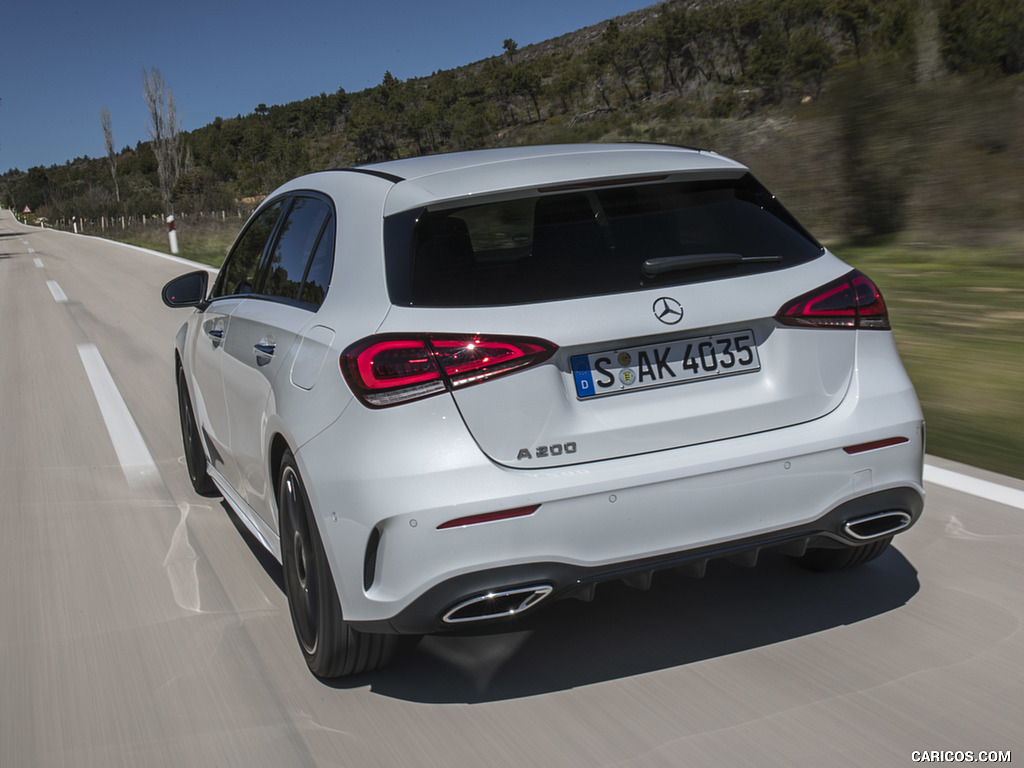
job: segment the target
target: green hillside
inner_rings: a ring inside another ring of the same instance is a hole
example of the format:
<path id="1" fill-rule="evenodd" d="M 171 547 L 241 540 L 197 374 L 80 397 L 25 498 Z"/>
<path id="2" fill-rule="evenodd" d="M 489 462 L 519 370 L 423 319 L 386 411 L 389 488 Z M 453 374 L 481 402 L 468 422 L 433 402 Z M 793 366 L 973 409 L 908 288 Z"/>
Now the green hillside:
<path id="1" fill-rule="evenodd" d="M 1024 477 L 1024 190 L 1024 1 L 1004 0 L 672 0 L 558 38 L 521 47 L 515 40 L 496 41 L 491 59 L 401 82 L 385 71 L 379 85 L 357 93 L 324 93 L 287 105 L 255 105 L 252 114 L 221 119 L 182 136 L 171 198 L 184 255 L 217 264 L 254 203 L 284 181 L 303 172 L 414 155 L 494 146 L 579 141 L 655 141 L 710 148 L 747 164 L 813 232 L 879 281 L 890 303 L 896 337 L 926 412 L 930 452 Z M 51 225 L 83 230 L 166 248 L 164 208 L 152 143 L 140 143 L 109 158 L 84 159 L 0 175 L 0 202 L 19 211 L 27 205 Z M 149 216 L 148 229 L 129 224 Z"/>
<path id="2" fill-rule="evenodd" d="M 904 230 L 989 232 L 1016 227 L 1021 204 L 1024 43 L 1024 5 L 1018 0 L 727 0 L 708 2 L 673 0 L 546 42 L 520 47 L 514 40 L 496 41 L 492 59 L 402 82 L 385 71 L 380 85 L 357 93 L 324 93 L 287 105 L 255 105 L 252 114 L 221 119 L 184 135 L 170 199 L 176 214 L 231 210 L 303 172 L 412 155 L 522 143 L 627 140 L 661 141 L 713 148 L 748 163 L 817 230 L 844 236 L 884 235 Z M 116 155 L 117 195 L 108 158 L 80 158 L 65 164 L 10 172 L 0 177 L 0 201 L 10 207 L 28 207 L 53 222 L 164 213 L 151 141 Z M 950 184 L 970 194 L 949 194 Z"/>

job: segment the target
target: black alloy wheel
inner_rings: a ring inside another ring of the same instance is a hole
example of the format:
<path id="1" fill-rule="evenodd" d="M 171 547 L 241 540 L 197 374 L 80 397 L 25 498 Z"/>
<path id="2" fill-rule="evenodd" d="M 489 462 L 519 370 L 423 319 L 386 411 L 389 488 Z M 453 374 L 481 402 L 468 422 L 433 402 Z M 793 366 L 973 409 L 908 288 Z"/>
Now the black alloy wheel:
<path id="1" fill-rule="evenodd" d="M 213 495 L 217 490 L 207 470 L 207 460 L 195 417 L 183 369 L 179 365 L 177 371 L 177 386 L 180 422 L 186 465 L 192 486 L 197 493 L 204 496 Z"/>
<path id="2" fill-rule="evenodd" d="M 286 449 L 280 466 L 278 489 L 278 508 L 280 524 L 283 576 L 294 630 L 309 668 L 319 678 L 332 678 L 372 671 L 390 660 L 398 646 L 398 636 L 360 633 L 354 630 L 344 621 L 340 602 L 318 528 L 293 455 Z"/>

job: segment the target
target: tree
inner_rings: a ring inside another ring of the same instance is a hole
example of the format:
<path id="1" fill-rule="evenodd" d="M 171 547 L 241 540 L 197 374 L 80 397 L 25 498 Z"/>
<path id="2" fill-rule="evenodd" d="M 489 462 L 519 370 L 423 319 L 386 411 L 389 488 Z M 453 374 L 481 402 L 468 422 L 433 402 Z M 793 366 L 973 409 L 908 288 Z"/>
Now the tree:
<path id="1" fill-rule="evenodd" d="M 878 15 L 878 25 L 874 32 L 875 45 L 885 55 L 898 59 L 911 60 L 916 59 L 917 52 L 918 0 L 890 0 L 877 3 Z"/>
<path id="2" fill-rule="evenodd" d="M 514 107 L 515 87 L 512 74 L 513 70 L 511 66 L 503 64 L 498 60 L 492 58 L 485 62 L 482 72 L 483 80 L 486 86 L 488 97 L 497 104 L 501 112 L 503 122 L 506 126 L 518 123 Z"/>
<path id="3" fill-rule="evenodd" d="M 180 122 L 177 116 L 173 92 L 166 85 L 158 68 L 152 68 L 149 72 L 143 71 L 142 77 L 144 96 L 149 118 L 149 130 L 157 163 L 158 178 L 161 195 L 165 208 L 169 213 L 173 213 L 172 191 L 181 173 L 182 152 L 181 147 Z"/>
<path id="4" fill-rule="evenodd" d="M 784 78 L 787 73 L 787 53 L 790 47 L 790 43 L 784 30 L 780 26 L 768 25 L 751 46 L 746 65 L 746 77 L 749 82 L 763 89 L 765 102 L 778 103 L 782 98 L 785 88 Z"/>
<path id="5" fill-rule="evenodd" d="M 772 21 L 769 9 L 758 2 L 747 2 L 731 7 L 727 12 L 723 10 L 716 20 L 725 44 L 732 54 L 732 60 L 738 67 L 740 81 L 748 77 L 747 66 L 750 53 L 770 26 Z"/>
<path id="6" fill-rule="evenodd" d="M 466 150 L 485 147 L 492 130 L 491 122 L 486 105 L 463 97 L 458 99 L 451 110 L 453 126 L 452 133 L 452 140 L 456 149 Z"/>
<path id="7" fill-rule="evenodd" d="M 633 65 L 637 62 L 631 56 L 623 44 L 623 35 L 617 22 L 613 18 L 608 23 L 600 38 L 600 44 L 594 49 L 598 66 L 611 67 L 617 74 L 630 102 L 635 102 L 636 98 L 630 86 L 631 72 Z"/>
<path id="8" fill-rule="evenodd" d="M 511 86 L 515 94 L 528 97 L 532 102 L 539 122 L 541 118 L 540 109 L 538 98 L 542 89 L 543 79 L 540 71 L 529 63 L 522 62 L 511 67 Z M 529 111 L 527 107 L 527 113 L 529 118 Z"/>
<path id="9" fill-rule="evenodd" d="M 514 57 L 518 50 L 518 46 L 515 40 L 511 38 L 506 38 L 503 43 L 503 48 L 508 56 L 510 63 L 514 63 Z"/>
<path id="10" fill-rule="evenodd" d="M 690 32 L 688 28 L 687 10 L 666 5 L 665 9 L 655 22 L 656 51 L 663 68 L 666 88 L 670 83 L 680 96 L 683 92 L 682 79 L 676 72 L 675 58 L 684 59 L 683 68 L 693 60 L 687 45 Z"/>
<path id="11" fill-rule="evenodd" d="M 871 0 L 836 0 L 830 9 L 831 17 L 842 32 L 849 36 L 852 42 L 856 59 L 860 61 L 862 57 L 862 48 L 865 36 L 869 27 L 873 23 L 875 16 L 875 10 Z"/>
<path id="12" fill-rule="evenodd" d="M 826 73 L 835 63 L 835 52 L 827 40 L 810 26 L 804 26 L 794 32 L 791 38 L 788 56 L 790 74 L 804 90 L 812 90 L 815 97 L 820 97 L 824 84 Z"/>
<path id="13" fill-rule="evenodd" d="M 995 74 L 1012 75 L 1024 71 L 1024 4 L 1019 0 L 944 0 L 939 9 L 939 23 L 942 36 L 942 52 L 951 69 L 958 72 L 977 72 L 991 75 Z"/>
<path id="14" fill-rule="evenodd" d="M 37 211 L 44 206 L 52 203 L 56 192 L 54 184 L 44 167 L 38 166 L 29 169 L 18 185 L 18 205 L 27 205 L 32 211 Z"/>
<path id="15" fill-rule="evenodd" d="M 587 75 L 587 62 L 585 56 L 575 56 L 559 68 L 555 77 L 550 86 L 550 93 L 561 102 L 563 114 L 576 109 L 577 105 L 584 100 L 586 89 L 589 83 Z"/>
<path id="16" fill-rule="evenodd" d="M 621 34 L 620 45 L 625 55 L 635 61 L 639 69 L 644 82 L 646 96 L 650 96 L 654 89 L 650 69 L 652 61 L 652 52 L 656 43 L 654 30 L 645 27 L 631 29 Z"/>
<path id="17" fill-rule="evenodd" d="M 104 134 L 106 152 L 114 185 L 115 196 L 116 202 L 120 203 L 120 196 L 117 172 L 117 160 L 113 136 L 111 116 L 108 108 L 104 106 L 101 111 L 101 123 Z"/>
<path id="18" fill-rule="evenodd" d="M 846 230 L 854 239 L 868 239 L 889 236 L 902 231 L 907 221 L 908 205 L 915 183 L 914 174 L 922 165 L 923 137 L 932 120 L 920 121 L 921 112 L 907 102 L 913 98 L 910 74 L 875 62 L 863 62 L 840 72 L 830 88 L 839 105 L 838 136 L 840 147 L 840 163 L 845 189 L 844 209 Z"/>

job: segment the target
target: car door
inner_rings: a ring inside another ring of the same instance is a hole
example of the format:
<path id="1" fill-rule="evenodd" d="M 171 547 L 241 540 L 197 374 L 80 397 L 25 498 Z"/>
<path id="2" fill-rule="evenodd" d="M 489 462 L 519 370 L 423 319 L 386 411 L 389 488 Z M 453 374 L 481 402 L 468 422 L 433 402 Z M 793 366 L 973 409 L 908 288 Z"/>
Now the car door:
<path id="1" fill-rule="evenodd" d="M 210 303 L 197 319 L 199 325 L 191 362 L 192 388 L 197 416 L 210 461 L 214 468 L 233 489 L 240 488 L 240 474 L 230 448 L 230 428 L 228 414 L 228 399 L 223 380 L 223 364 L 226 348 L 232 336 L 232 317 L 254 290 L 263 256 L 280 214 L 282 206 L 280 202 L 265 208 L 250 222 L 236 241 L 222 266 L 210 295 Z"/>
<path id="2" fill-rule="evenodd" d="M 331 205 L 324 198 L 306 193 L 291 196 L 287 201 L 270 248 L 265 252 L 255 293 L 241 303 L 231 317 L 231 330 L 225 346 L 223 367 L 230 438 L 230 450 L 237 464 L 240 484 L 236 487 L 252 510 L 275 531 L 277 526 L 272 495 L 266 430 L 269 412 L 275 409 L 274 392 L 292 387 L 289 376 L 294 347 L 303 330 L 314 323 L 315 311 L 322 299 L 322 290 L 307 278 L 311 259 L 319 244 L 333 253 L 333 239 L 325 234 L 332 219 Z"/>

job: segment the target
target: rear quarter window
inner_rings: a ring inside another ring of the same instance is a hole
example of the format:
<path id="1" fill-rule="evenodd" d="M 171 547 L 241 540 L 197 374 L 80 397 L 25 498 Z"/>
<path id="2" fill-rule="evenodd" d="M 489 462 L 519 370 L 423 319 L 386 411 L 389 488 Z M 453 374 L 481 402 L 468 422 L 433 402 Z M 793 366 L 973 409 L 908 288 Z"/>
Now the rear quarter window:
<path id="1" fill-rule="evenodd" d="M 324 201 L 313 197 L 296 196 L 286 218 L 282 223 L 274 246 L 270 253 L 265 282 L 262 291 L 265 295 L 298 301 L 303 287 L 303 281 L 314 250 L 321 238 L 325 223 L 331 216 L 330 206 Z"/>
<path id="2" fill-rule="evenodd" d="M 535 194 L 516 199 L 436 211 L 414 211 L 390 217 L 384 226 L 389 290 L 393 303 L 417 306 L 486 306 L 537 302 L 639 290 L 650 287 L 715 280 L 791 267 L 821 256 L 823 249 L 793 218 L 750 174 L 734 180 L 664 183 L 590 189 L 552 194 Z M 761 257 L 748 263 L 673 270 L 653 277 L 644 275 L 645 260 L 694 254 L 736 254 L 740 257 Z"/>

